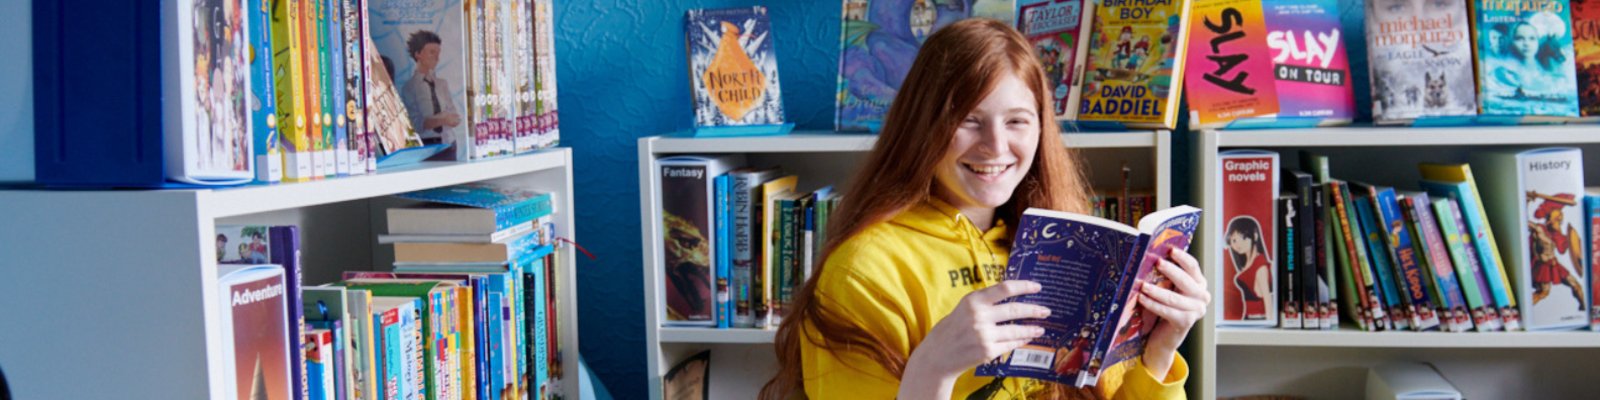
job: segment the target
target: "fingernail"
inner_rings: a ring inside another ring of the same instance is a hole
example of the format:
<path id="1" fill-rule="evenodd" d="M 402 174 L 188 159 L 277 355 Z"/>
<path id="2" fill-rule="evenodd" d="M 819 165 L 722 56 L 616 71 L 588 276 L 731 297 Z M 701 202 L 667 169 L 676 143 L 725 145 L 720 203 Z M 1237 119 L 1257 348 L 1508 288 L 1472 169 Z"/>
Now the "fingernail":
<path id="1" fill-rule="evenodd" d="M 1051 314 L 1051 310 L 1047 308 L 1043 308 L 1038 314 L 1040 319 L 1041 318 L 1047 317 Z"/>
<path id="2" fill-rule="evenodd" d="M 1033 330 L 1033 336 L 1041 336 L 1045 333 L 1045 329 L 1041 327 L 1034 327 Z"/>
<path id="3" fill-rule="evenodd" d="M 1042 290 L 1042 286 L 1040 283 L 1036 282 L 1030 282 L 1029 286 L 1031 290 L 1036 291 Z"/>

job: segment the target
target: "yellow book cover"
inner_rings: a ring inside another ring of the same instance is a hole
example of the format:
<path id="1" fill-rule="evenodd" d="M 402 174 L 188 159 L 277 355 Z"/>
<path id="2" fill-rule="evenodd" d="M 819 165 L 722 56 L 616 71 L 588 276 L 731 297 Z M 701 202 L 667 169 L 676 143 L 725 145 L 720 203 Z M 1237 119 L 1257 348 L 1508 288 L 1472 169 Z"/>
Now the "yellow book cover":
<path id="1" fill-rule="evenodd" d="M 1482 196 L 1478 191 L 1478 185 L 1475 181 L 1469 165 L 1464 163 L 1458 164 L 1438 164 L 1424 163 L 1418 165 L 1422 178 L 1427 180 L 1467 182 L 1472 189 L 1472 198 L 1466 200 L 1475 203 L 1478 210 L 1485 210 L 1482 200 Z M 1515 293 L 1510 286 L 1505 285 L 1509 278 L 1505 271 L 1503 259 L 1498 248 L 1493 244 L 1498 243 L 1488 221 L 1480 218 L 1478 222 L 1483 228 L 1488 244 L 1487 248 L 1493 259 L 1493 264 L 1500 275 L 1500 280 L 1506 293 Z M 1510 301 L 1509 307 L 1516 307 L 1516 296 L 1508 296 Z"/>
<path id="2" fill-rule="evenodd" d="M 270 21 L 274 55 L 274 89 L 277 102 L 276 109 L 284 160 L 284 181 L 296 182 L 307 180 L 311 174 L 310 163 L 310 154 L 307 150 L 305 102 L 304 88 L 301 84 L 304 74 L 302 60 L 300 16 L 302 9 L 301 0 L 273 2 Z"/>
<path id="3" fill-rule="evenodd" d="M 475 327 L 475 306 L 472 287 L 457 287 L 457 295 L 459 338 L 467 338 L 459 341 L 459 350 L 458 367 L 460 372 L 457 376 L 457 385 L 461 400 L 476 400 L 476 384 L 475 367 L 477 362 L 475 353 L 476 349 L 475 341 L 470 338 L 476 338 Z"/>
<path id="4" fill-rule="evenodd" d="M 1175 128 L 1182 85 L 1184 51 L 1187 47 L 1186 30 L 1191 0 L 1103 0 L 1098 8 L 1089 49 L 1089 68 L 1085 71 L 1083 92 L 1078 114 L 1081 121 L 1115 122 L 1130 128 L 1171 129 Z"/>
<path id="5" fill-rule="evenodd" d="M 751 285 L 752 295 L 751 303 L 755 308 L 756 329 L 770 327 L 774 319 L 771 304 L 775 290 L 772 286 L 774 274 L 770 267 L 776 256 L 777 247 L 773 245 L 775 227 L 777 220 L 776 199 L 783 194 L 794 190 L 798 182 L 798 175 L 789 175 L 762 184 L 762 196 L 757 204 L 761 206 L 762 223 L 761 230 L 760 255 L 754 265 L 759 271 L 752 271 L 752 280 Z"/>

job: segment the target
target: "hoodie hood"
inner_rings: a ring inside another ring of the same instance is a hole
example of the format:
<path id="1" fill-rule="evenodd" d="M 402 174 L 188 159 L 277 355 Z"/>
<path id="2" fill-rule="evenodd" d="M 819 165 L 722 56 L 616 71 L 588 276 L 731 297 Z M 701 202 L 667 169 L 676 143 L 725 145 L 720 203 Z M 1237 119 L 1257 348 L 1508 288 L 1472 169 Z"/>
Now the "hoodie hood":
<path id="1" fill-rule="evenodd" d="M 933 196 L 928 197 L 896 215 L 888 223 L 906 228 L 955 245 L 966 247 L 973 265 L 1004 265 L 1007 259 L 1011 242 L 1011 231 L 1002 219 L 996 218 L 993 227 L 985 232 L 981 231 L 958 209 L 944 201 Z"/>

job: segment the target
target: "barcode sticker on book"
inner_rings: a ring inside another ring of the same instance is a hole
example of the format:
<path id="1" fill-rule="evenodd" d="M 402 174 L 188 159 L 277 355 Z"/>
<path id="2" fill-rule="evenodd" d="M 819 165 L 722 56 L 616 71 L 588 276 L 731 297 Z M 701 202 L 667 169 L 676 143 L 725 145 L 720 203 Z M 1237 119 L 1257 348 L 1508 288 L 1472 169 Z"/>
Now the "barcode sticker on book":
<path id="1" fill-rule="evenodd" d="M 1010 364 L 1014 366 L 1038 368 L 1041 369 L 1049 369 L 1052 364 L 1054 356 L 1054 352 L 1028 349 L 1017 349 L 1013 351 Z"/>

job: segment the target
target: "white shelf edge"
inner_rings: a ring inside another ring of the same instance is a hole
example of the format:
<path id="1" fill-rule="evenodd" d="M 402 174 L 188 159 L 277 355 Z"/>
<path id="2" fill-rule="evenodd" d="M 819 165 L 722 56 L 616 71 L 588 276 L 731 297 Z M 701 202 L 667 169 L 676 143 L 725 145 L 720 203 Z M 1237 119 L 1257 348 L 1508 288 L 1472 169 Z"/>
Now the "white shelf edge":
<path id="1" fill-rule="evenodd" d="M 687 327 L 661 327 L 657 329 L 660 343 L 747 343 L 752 344 L 771 343 L 775 341 L 776 329 L 772 330 L 741 328 L 724 329 Z"/>
<path id="2" fill-rule="evenodd" d="M 839 133 L 824 131 L 798 131 L 789 135 L 778 136 L 726 138 L 655 137 L 651 139 L 650 152 L 656 154 L 714 153 L 794 153 L 817 152 L 869 152 L 878 138 L 873 134 Z M 1148 148 L 1156 146 L 1156 131 L 1132 131 L 1128 132 L 1086 133 L 1062 133 L 1063 143 L 1075 148 Z"/>
<path id="3" fill-rule="evenodd" d="M 1600 332 L 1582 331 L 1485 332 L 1409 332 L 1405 331 L 1385 332 L 1369 332 L 1354 330 L 1312 331 L 1299 331 L 1274 329 L 1216 328 L 1216 346 L 1336 347 L 1379 348 L 1589 348 L 1600 347 Z"/>
<path id="4" fill-rule="evenodd" d="M 1376 146 L 1449 146 L 1472 145 L 1531 145 L 1600 143 L 1600 125 L 1552 125 L 1548 126 L 1488 126 L 1435 128 L 1354 126 L 1302 129 L 1289 129 L 1213 131 L 1218 137 L 1218 147 L 1353 147 Z"/>
<path id="5" fill-rule="evenodd" d="M 486 180 L 556 168 L 566 165 L 571 148 L 553 148 L 534 153 L 499 159 L 471 162 L 426 162 L 378 172 L 379 174 L 327 179 L 317 181 L 268 185 L 255 185 L 232 188 L 201 191 L 202 199 L 214 217 L 220 218 L 384 196 L 418 190 Z"/>

